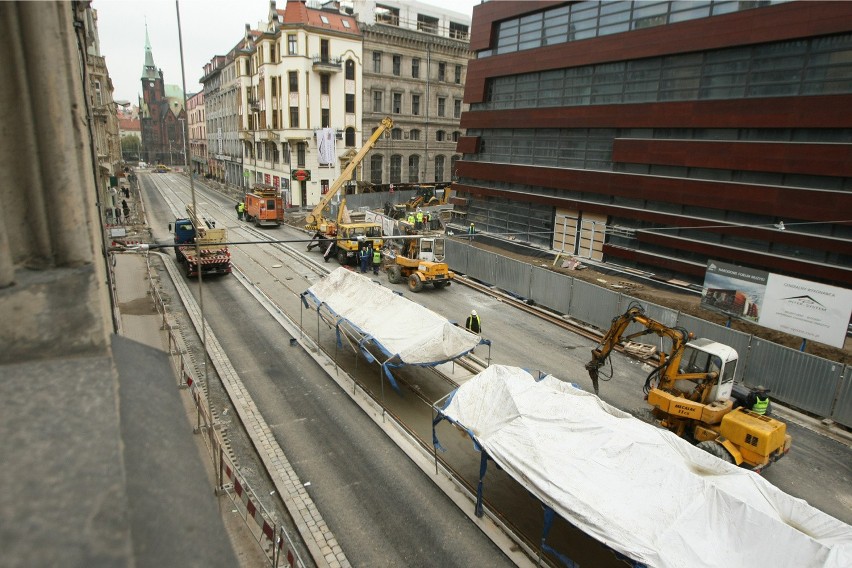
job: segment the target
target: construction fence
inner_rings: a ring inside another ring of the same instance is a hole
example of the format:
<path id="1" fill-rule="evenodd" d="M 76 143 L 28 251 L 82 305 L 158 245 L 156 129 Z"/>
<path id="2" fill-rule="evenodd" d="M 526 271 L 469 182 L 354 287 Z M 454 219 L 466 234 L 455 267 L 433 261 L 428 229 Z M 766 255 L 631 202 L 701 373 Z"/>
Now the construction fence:
<path id="1" fill-rule="evenodd" d="M 562 274 L 477 248 L 458 240 L 446 239 L 446 259 L 452 270 L 522 298 L 532 300 L 539 305 L 601 330 L 608 329 L 613 318 L 626 311 L 630 303 L 637 302 L 643 306 L 650 317 L 667 325 L 684 327 L 698 337 L 703 337 L 734 347 L 740 356 L 735 379 L 752 386 L 763 385 L 771 390 L 773 398 L 783 403 L 852 428 L 852 367 L 770 342 L 760 338 L 703 320 L 679 311 L 657 305 Z M 628 328 L 627 334 L 639 330 Z M 663 349 L 671 347 L 664 344 Z"/>
<path id="2" fill-rule="evenodd" d="M 178 374 L 177 387 L 183 389 L 188 389 L 193 401 L 196 413 L 194 433 L 201 434 L 216 472 L 216 494 L 229 497 L 235 509 L 273 567 L 304 568 L 305 564 L 298 555 L 292 539 L 283 526 L 279 526 L 267 509 L 263 506 L 258 497 L 227 452 L 228 445 L 214 426 L 203 380 L 199 382 L 193 363 L 187 360 L 179 329 L 173 327 L 169 320 L 165 301 L 156 284 L 156 272 L 150 264 L 150 256 L 146 256 L 147 268 L 152 300 L 157 311 L 162 317 L 162 329 L 167 333 L 169 353 L 174 356 L 173 360 Z"/>

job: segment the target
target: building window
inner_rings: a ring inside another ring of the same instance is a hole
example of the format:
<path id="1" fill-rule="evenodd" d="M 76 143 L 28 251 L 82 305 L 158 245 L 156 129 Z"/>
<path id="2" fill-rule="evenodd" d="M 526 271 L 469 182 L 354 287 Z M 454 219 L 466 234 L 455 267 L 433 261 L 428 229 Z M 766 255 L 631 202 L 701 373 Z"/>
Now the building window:
<path id="1" fill-rule="evenodd" d="M 440 117 L 445 117 L 446 115 L 446 98 L 444 97 L 438 97 L 438 106 L 437 115 Z"/>
<path id="2" fill-rule="evenodd" d="M 306 164 L 306 145 L 303 141 L 296 144 L 297 156 L 297 167 L 304 168 Z"/>
<path id="3" fill-rule="evenodd" d="M 459 99 L 454 99 L 453 104 L 454 104 L 453 115 L 456 119 L 460 118 L 462 106 L 462 101 Z"/>
<path id="4" fill-rule="evenodd" d="M 418 129 L 412 129 L 409 136 L 411 141 L 419 141 L 420 139 L 420 132 L 422 132 Z"/>
<path id="5" fill-rule="evenodd" d="M 451 158 L 450 167 L 451 171 L 450 172 L 451 178 L 454 182 L 455 181 L 457 177 L 456 164 L 460 156 L 454 154 Z"/>
<path id="6" fill-rule="evenodd" d="M 324 108 L 321 111 L 321 127 L 326 128 L 330 126 L 330 109 Z"/>
<path id="7" fill-rule="evenodd" d="M 373 72 L 377 73 L 381 73 L 382 52 L 374 51 L 373 54 Z"/>
<path id="8" fill-rule="evenodd" d="M 382 97 L 383 93 L 380 91 L 373 91 L 373 112 L 383 112 L 383 104 Z"/>
<path id="9" fill-rule="evenodd" d="M 288 46 L 288 55 L 297 55 L 297 38 L 296 34 L 287 34 Z"/>
<path id="10" fill-rule="evenodd" d="M 345 80 L 355 80 L 355 65 L 353 60 L 349 59 L 345 61 Z"/>
<path id="11" fill-rule="evenodd" d="M 417 30 L 429 33 L 436 34 L 438 33 L 438 26 L 439 22 L 438 18 L 428 16 L 421 14 L 417 14 Z"/>
<path id="12" fill-rule="evenodd" d="M 298 93 L 299 89 L 298 80 L 298 72 L 294 71 L 288 72 L 289 91 L 292 93 Z"/>
<path id="13" fill-rule="evenodd" d="M 96 80 L 92 83 L 94 83 L 94 97 L 95 99 L 94 104 L 99 107 L 103 105 L 101 85 L 100 81 Z"/>
<path id="14" fill-rule="evenodd" d="M 449 26 L 449 37 L 453 39 L 463 40 L 467 40 L 469 32 L 469 27 L 466 25 L 450 21 Z"/>
<path id="15" fill-rule="evenodd" d="M 290 128 L 299 128 L 299 107 L 290 107 Z"/>
<path id="16" fill-rule="evenodd" d="M 383 156 L 379 154 L 375 154 L 371 156 L 370 165 L 370 179 L 371 183 L 378 185 L 382 184 Z"/>
<path id="17" fill-rule="evenodd" d="M 438 65 L 438 80 L 441 81 L 445 81 L 446 79 L 446 63 L 444 62 L 439 62 Z"/>
<path id="18" fill-rule="evenodd" d="M 401 172 L 402 156 L 397 154 L 391 156 L 390 175 L 390 183 L 401 183 Z"/>
<path id="19" fill-rule="evenodd" d="M 419 183 L 419 155 L 410 155 L 408 163 L 408 181 L 411 183 Z"/>
<path id="20" fill-rule="evenodd" d="M 345 147 L 355 147 L 355 129 L 352 127 L 348 127 L 345 131 Z"/>
<path id="21" fill-rule="evenodd" d="M 345 112 L 350 114 L 355 113 L 355 94 L 345 94 Z"/>
<path id="22" fill-rule="evenodd" d="M 398 128 L 393 128 L 391 131 L 391 139 L 394 140 L 402 140 L 403 136 L 402 135 L 402 129 Z"/>
<path id="23" fill-rule="evenodd" d="M 446 135 L 445 131 L 441 130 L 437 130 L 436 133 L 436 141 L 445 141 L 446 139 Z"/>
<path id="24" fill-rule="evenodd" d="M 444 181 L 444 169 L 445 157 L 442 155 L 437 155 L 435 158 L 435 181 L 438 182 Z"/>
<path id="25" fill-rule="evenodd" d="M 454 82 L 457 84 L 461 84 L 462 80 L 462 66 L 460 65 L 455 65 L 455 69 Z"/>
<path id="26" fill-rule="evenodd" d="M 330 95 L 330 76 L 327 74 L 320 74 L 320 80 L 321 94 L 326 95 Z"/>
<path id="27" fill-rule="evenodd" d="M 402 93 L 392 93 L 392 113 L 396 114 L 400 114 L 402 111 Z"/>
<path id="28" fill-rule="evenodd" d="M 459 141 L 460 136 L 460 132 L 458 131 L 453 131 L 452 136 L 452 141 L 457 142 Z"/>
<path id="29" fill-rule="evenodd" d="M 420 115 L 420 95 L 413 94 L 411 97 L 412 102 L 411 106 L 412 114 L 416 116 Z"/>
<path id="30" fill-rule="evenodd" d="M 393 75 L 398 76 L 401 74 L 401 55 L 393 55 L 392 66 L 392 71 Z"/>
<path id="31" fill-rule="evenodd" d="M 419 78 L 420 74 L 420 58 L 413 58 L 412 60 L 411 73 L 412 78 Z"/>
<path id="32" fill-rule="evenodd" d="M 320 39 L 320 56 L 322 62 L 329 62 L 331 58 L 330 55 L 330 47 L 329 40 L 325 39 Z"/>

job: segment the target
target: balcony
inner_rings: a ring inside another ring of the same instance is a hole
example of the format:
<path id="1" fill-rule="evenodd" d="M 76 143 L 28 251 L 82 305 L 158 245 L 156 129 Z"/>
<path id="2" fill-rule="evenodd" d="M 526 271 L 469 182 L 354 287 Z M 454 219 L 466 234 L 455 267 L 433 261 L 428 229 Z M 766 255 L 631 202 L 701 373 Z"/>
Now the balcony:
<path id="1" fill-rule="evenodd" d="M 342 67 L 341 57 L 333 57 L 318 55 L 312 56 L 313 64 L 313 69 L 319 71 L 340 71 Z"/>

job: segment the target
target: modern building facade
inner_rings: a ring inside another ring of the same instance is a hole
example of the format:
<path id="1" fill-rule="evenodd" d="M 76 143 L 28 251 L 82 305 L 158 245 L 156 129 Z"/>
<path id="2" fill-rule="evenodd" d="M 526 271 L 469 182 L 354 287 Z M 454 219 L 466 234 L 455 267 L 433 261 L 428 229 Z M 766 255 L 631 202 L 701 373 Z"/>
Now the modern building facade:
<path id="1" fill-rule="evenodd" d="M 207 139 L 204 95 L 203 91 L 192 96 L 187 99 L 187 124 L 190 158 L 190 167 L 192 172 L 203 175 L 207 173 Z"/>
<path id="2" fill-rule="evenodd" d="M 184 130 L 180 121 L 186 120 L 183 98 L 183 92 L 179 87 L 172 85 L 165 85 L 162 70 L 158 70 L 154 62 L 150 41 L 146 28 L 145 51 L 145 61 L 141 78 L 142 96 L 139 102 L 142 139 L 142 158 L 146 163 L 184 164 Z"/>
<path id="3" fill-rule="evenodd" d="M 362 166 L 362 175 L 357 179 L 375 188 L 395 184 L 432 184 L 452 181 L 455 161 L 460 157 L 454 150 L 461 134 L 459 126 L 461 115 L 466 108 L 463 102 L 467 64 L 472 55 L 469 49 L 470 18 L 463 14 L 440 9 L 421 2 L 389 0 L 382 2 L 370 0 L 357 0 L 353 3 L 354 15 L 362 23 L 365 61 L 363 71 L 362 99 L 364 108 L 363 143 L 369 137 L 384 117 L 389 116 L 395 121 L 392 131 L 377 143 Z"/>
<path id="4" fill-rule="evenodd" d="M 852 63 L 852 2 L 530 2 L 489 2 L 475 6 L 470 47 L 477 54 L 466 75 L 465 102 L 471 105 L 460 121 L 467 134 L 458 142 L 459 200 L 479 229 L 498 237 L 700 283 L 708 260 L 718 260 L 848 287 L 852 284 Z"/>

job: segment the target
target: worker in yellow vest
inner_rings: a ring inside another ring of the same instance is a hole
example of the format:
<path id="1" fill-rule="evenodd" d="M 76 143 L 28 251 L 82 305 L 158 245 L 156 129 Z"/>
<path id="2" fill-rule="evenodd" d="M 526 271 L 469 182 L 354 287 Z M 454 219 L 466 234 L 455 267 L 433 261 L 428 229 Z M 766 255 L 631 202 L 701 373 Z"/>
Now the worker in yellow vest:
<path id="1" fill-rule="evenodd" d="M 765 415 L 768 409 L 770 400 L 768 394 L 769 390 L 765 387 L 761 385 L 750 392 L 746 400 L 746 405 L 754 412 L 761 415 Z"/>
<path id="2" fill-rule="evenodd" d="M 374 249 L 373 254 L 373 271 L 376 276 L 379 272 L 379 268 L 381 264 L 381 249 Z"/>

